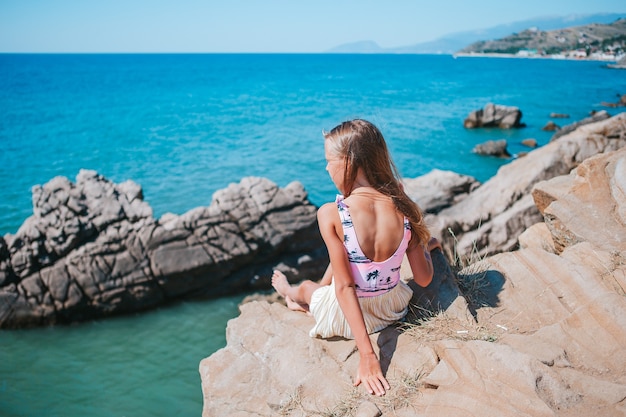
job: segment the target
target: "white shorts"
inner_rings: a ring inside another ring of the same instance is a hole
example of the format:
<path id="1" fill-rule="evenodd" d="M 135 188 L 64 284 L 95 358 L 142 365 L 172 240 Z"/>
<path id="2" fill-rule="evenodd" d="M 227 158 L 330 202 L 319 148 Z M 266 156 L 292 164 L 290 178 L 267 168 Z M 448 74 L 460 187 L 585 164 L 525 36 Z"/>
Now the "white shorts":
<path id="1" fill-rule="evenodd" d="M 377 332 L 402 319 L 407 314 L 409 302 L 413 294 L 409 286 L 400 280 L 397 286 L 388 292 L 381 295 L 370 297 L 362 297 L 358 299 L 360 304 L 368 334 Z M 309 333 L 311 337 L 329 338 L 339 336 L 352 340 L 354 337 L 336 297 L 334 279 L 329 286 L 323 286 L 313 292 L 309 306 L 310 311 L 317 322 Z"/>

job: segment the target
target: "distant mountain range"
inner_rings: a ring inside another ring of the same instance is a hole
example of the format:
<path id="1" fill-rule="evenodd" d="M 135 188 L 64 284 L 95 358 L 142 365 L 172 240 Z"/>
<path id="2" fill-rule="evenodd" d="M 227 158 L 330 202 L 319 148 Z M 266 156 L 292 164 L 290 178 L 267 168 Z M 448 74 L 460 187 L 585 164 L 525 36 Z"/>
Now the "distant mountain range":
<path id="1" fill-rule="evenodd" d="M 621 14 L 611 13 L 583 15 L 575 15 L 543 17 L 504 24 L 485 29 L 453 33 L 432 41 L 420 43 L 408 46 L 391 48 L 383 48 L 373 41 L 362 41 L 340 45 L 327 51 L 329 53 L 374 53 L 439 54 L 453 54 L 476 42 L 497 39 L 532 28 L 536 28 L 542 31 L 547 31 L 585 25 L 594 23 L 609 24 L 621 18 L 626 18 L 626 12 Z"/>

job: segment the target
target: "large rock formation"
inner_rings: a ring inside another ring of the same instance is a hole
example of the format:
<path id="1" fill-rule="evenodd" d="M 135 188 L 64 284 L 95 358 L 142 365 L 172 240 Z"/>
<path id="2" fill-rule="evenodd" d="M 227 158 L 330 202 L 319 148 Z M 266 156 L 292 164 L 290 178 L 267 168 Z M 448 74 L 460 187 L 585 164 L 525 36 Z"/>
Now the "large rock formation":
<path id="1" fill-rule="evenodd" d="M 437 213 L 444 209 L 452 206 L 468 196 L 480 184 L 475 178 L 465 175 L 458 174 L 450 171 L 445 171 L 434 169 L 428 173 L 416 178 L 407 178 L 403 179 L 404 190 L 411 199 L 416 202 L 424 213 Z"/>
<path id="2" fill-rule="evenodd" d="M 483 259 L 461 270 L 454 286 L 441 253 L 435 253 L 435 281 L 424 291 L 415 290 L 415 305 L 422 318 L 371 336 L 392 389 L 383 398 L 373 397 L 352 386 L 358 359 L 353 341 L 313 339 L 307 335 L 314 319 L 275 303 L 256 301 L 241 306 L 241 316 L 228 322 L 226 347 L 200 362 L 204 403 L 203 416 L 266 416 L 355 415 L 363 417 L 393 416 L 489 416 L 626 416 L 626 148 L 586 159 L 590 147 L 582 146 L 575 135 L 556 142 L 573 153 L 551 147 L 554 160 L 541 153 L 527 157 L 548 171 L 548 163 L 561 163 L 563 156 L 580 159 L 574 172 L 546 181 L 536 181 L 524 192 L 537 203 L 538 223 L 526 232 L 524 249 Z M 607 140 L 595 126 L 582 135 L 593 148 Z M 529 166 L 516 164 L 517 168 L 503 171 L 518 178 Z M 493 211 L 503 207 L 491 200 L 483 206 Z M 428 306 L 435 307 L 431 317 L 423 314 Z M 611 123 L 623 123 L 623 116 Z M 614 125 L 602 123 L 603 129 Z M 438 299 L 433 294 L 447 294 Z"/>
<path id="3" fill-rule="evenodd" d="M 519 127 L 523 127 L 525 125 L 520 122 L 523 114 L 519 108 L 512 106 L 507 106 L 489 103 L 483 109 L 479 109 L 471 112 L 464 121 L 464 128 L 495 127 L 507 129 Z"/>
<path id="4" fill-rule="evenodd" d="M 531 194 L 532 187 L 539 182 L 553 177 L 567 174 L 584 160 L 599 153 L 620 149 L 626 145 L 626 112 L 612 118 L 580 126 L 574 131 L 540 148 L 531 151 L 526 157 L 515 160 L 499 169 L 496 175 L 470 193 L 466 198 L 434 215 L 427 215 L 426 220 L 435 236 L 444 242 L 449 258 L 454 259 L 460 254 L 466 256 L 472 253 L 482 256 L 515 249 L 518 245 L 518 237 L 524 230 L 543 219 L 534 203 Z"/>
<path id="5" fill-rule="evenodd" d="M 75 184 L 63 177 L 56 177 L 43 186 L 33 187 L 33 214 L 15 234 L 0 238 L 0 328 L 63 323 L 147 309 L 181 297 L 217 296 L 242 290 L 267 287 L 271 269 L 281 262 L 284 268 L 292 267 L 305 274 L 322 274 L 327 257 L 317 228 L 316 209 L 307 199 L 307 194 L 300 183 L 294 182 L 283 189 L 266 179 L 250 177 L 215 193 L 210 206 L 197 208 L 179 216 L 168 214 L 157 220 L 152 217 L 152 210 L 142 198 L 141 188 L 131 181 L 115 184 L 93 171 L 81 170 Z"/>

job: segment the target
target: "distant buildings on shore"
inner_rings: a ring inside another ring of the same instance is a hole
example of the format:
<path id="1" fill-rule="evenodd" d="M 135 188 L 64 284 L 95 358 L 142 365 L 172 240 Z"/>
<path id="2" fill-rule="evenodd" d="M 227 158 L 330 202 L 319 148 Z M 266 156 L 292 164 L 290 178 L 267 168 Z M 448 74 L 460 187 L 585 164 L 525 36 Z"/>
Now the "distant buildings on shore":
<path id="1" fill-rule="evenodd" d="M 580 49 L 562 51 L 561 53 L 551 54 L 547 54 L 535 49 L 523 49 L 514 54 L 519 57 L 524 57 L 531 58 L 536 57 L 558 59 L 579 59 L 605 61 L 617 61 L 626 56 L 626 54 L 620 49 L 605 51 L 598 50 L 594 51 L 588 49 L 578 48 Z"/>
<path id="2" fill-rule="evenodd" d="M 539 58 L 558 59 L 581 60 L 589 60 L 615 62 L 620 60 L 626 57 L 626 53 L 622 51 L 616 52 L 597 51 L 591 52 L 584 49 L 568 50 L 554 54 L 547 54 L 540 50 L 534 49 L 520 49 L 516 54 L 488 52 L 490 53 L 477 52 L 459 53 L 454 54 L 455 57 L 473 57 L 497 57 L 520 58 Z"/>

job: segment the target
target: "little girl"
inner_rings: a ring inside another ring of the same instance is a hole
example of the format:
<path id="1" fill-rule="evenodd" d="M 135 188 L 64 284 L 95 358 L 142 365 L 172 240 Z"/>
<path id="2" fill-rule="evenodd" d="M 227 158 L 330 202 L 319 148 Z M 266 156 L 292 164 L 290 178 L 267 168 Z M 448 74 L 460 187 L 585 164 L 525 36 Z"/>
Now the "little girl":
<path id="1" fill-rule="evenodd" d="M 429 251 L 440 246 L 436 239 L 432 239 L 418 207 L 405 193 L 381 132 L 372 123 L 358 119 L 344 122 L 325 134 L 326 169 L 340 193 L 334 203 L 324 204 L 318 211 L 318 221 L 321 234 L 329 253 L 330 264 L 320 283 L 305 281 L 296 286 L 291 286 L 282 272 L 274 271 L 271 284 L 293 310 L 309 311 L 317 321 L 309 335 L 325 338 L 339 336 L 355 340 L 360 356 L 359 366 L 354 385 L 363 384 L 370 394 L 383 395 L 390 387 L 382 372 L 368 335 L 383 329 L 406 315 L 413 290 L 400 279 L 400 266 L 406 253 L 415 283 L 423 287 L 428 286 L 434 273 Z"/>

